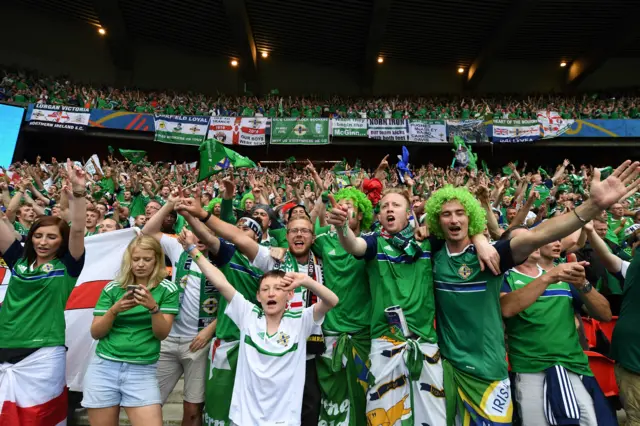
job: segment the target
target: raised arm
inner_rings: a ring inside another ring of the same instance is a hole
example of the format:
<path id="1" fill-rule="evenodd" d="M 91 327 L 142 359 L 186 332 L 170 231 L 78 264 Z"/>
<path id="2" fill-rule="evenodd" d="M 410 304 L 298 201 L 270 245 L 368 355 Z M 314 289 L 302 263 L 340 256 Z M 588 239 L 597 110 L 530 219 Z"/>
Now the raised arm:
<path id="1" fill-rule="evenodd" d="M 210 229 L 222 238 L 234 244 L 240 252 L 246 255 L 249 260 L 253 261 L 258 254 L 259 246 L 257 242 L 233 225 L 227 223 L 205 211 L 198 203 L 188 202 L 188 199 L 183 199 L 177 207 L 177 211 L 186 211 L 194 218 L 201 221 Z"/>
<path id="2" fill-rule="evenodd" d="M 511 247 L 515 263 L 523 261 L 536 249 L 550 242 L 563 238 L 581 227 L 616 202 L 623 195 L 627 192 L 627 186 L 635 184 L 639 171 L 640 162 L 632 163 L 628 160 L 615 170 L 615 172 L 604 181 L 600 182 L 600 172 L 595 169 L 589 199 L 570 213 L 550 219 L 537 226 L 530 232 L 519 234 L 511 240 Z"/>
<path id="3" fill-rule="evenodd" d="M 288 272 L 282 279 L 284 285 L 283 290 L 287 291 L 291 291 L 298 287 L 303 286 L 318 296 L 318 300 L 313 306 L 314 311 L 313 312 L 314 321 L 317 321 L 323 318 L 327 312 L 338 304 L 339 300 L 338 296 L 326 286 L 320 284 L 307 275 L 300 273 L 294 273 Z"/>
<path id="4" fill-rule="evenodd" d="M 364 239 L 355 235 L 348 225 L 347 211 L 341 209 L 334 198 L 330 193 L 329 198 L 333 207 L 326 222 L 336 227 L 338 237 L 342 246 L 344 247 L 347 252 L 355 256 L 361 257 L 364 256 L 368 245 Z"/>
<path id="5" fill-rule="evenodd" d="M 151 236 L 158 241 L 160 241 L 162 237 L 163 233 L 161 232 L 162 224 L 164 220 L 174 209 L 176 203 L 180 198 L 175 194 L 171 194 L 169 198 L 165 204 L 161 207 L 159 211 L 154 214 L 151 218 L 149 218 L 142 229 L 142 233 L 146 235 Z"/>
<path id="6" fill-rule="evenodd" d="M 228 281 L 222 272 L 208 261 L 197 248 L 193 248 L 189 253 L 209 282 L 215 286 L 229 303 L 237 291 Z M 185 250 L 189 247 L 195 245 L 195 239 L 192 234 L 189 236 L 190 232 L 183 230 L 178 237 L 178 241 L 182 244 Z"/>
<path id="7" fill-rule="evenodd" d="M 207 246 L 210 252 L 214 256 L 218 254 L 220 247 L 220 241 L 209 229 L 206 225 L 186 211 L 181 209 L 180 213 L 185 219 L 189 225 L 193 233 L 197 236 L 199 240 Z M 194 202 L 198 202 L 195 199 Z"/>
<path id="8" fill-rule="evenodd" d="M 71 191 L 67 188 L 67 196 L 69 199 L 69 218 L 71 222 L 69 238 L 69 251 L 72 257 L 77 260 L 84 254 L 84 241 L 86 217 L 86 202 L 85 198 L 86 193 L 85 176 L 85 171 L 77 165 L 73 165 L 70 159 L 67 159 L 67 173 L 71 187 Z"/>
<path id="9" fill-rule="evenodd" d="M 622 259 L 615 255 L 609 251 L 605 242 L 595 231 L 592 226 L 587 229 L 587 237 L 591 246 L 594 250 L 598 258 L 606 269 L 613 274 L 620 272 L 622 268 Z"/>

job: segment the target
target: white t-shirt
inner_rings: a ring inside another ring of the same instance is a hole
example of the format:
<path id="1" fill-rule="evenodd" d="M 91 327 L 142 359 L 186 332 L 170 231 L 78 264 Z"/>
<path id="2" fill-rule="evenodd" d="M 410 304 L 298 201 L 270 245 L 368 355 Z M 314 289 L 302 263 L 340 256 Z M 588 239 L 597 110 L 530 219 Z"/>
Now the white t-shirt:
<path id="1" fill-rule="evenodd" d="M 276 268 L 276 260 L 270 255 L 270 247 L 264 246 L 259 246 L 258 252 L 251 265 L 266 273 Z M 307 289 L 303 287 L 298 287 L 294 293 L 294 297 L 290 300 L 288 309 L 292 311 L 300 311 L 305 307 L 307 298 Z M 320 284 L 324 284 L 322 271 L 320 265 L 316 265 L 316 274 L 317 280 Z M 302 264 L 297 261 L 298 272 L 308 274 L 308 264 Z M 322 331 L 320 327 L 316 327 L 313 334 L 322 334 Z M 315 358 L 315 355 L 308 355 L 306 359 L 310 360 Z"/>
<path id="2" fill-rule="evenodd" d="M 180 310 L 178 316 L 175 317 L 169 336 L 173 337 L 194 338 L 198 333 L 198 324 L 200 308 L 200 291 L 201 279 L 197 276 L 189 274 L 184 276 L 181 283 L 176 283 L 177 263 L 184 250 L 182 245 L 174 238 L 163 234 L 160 243 L 165 253 L 169 258 L 172 264 L 172 281 L 183 288 L 184 292 L 180 294 Z M 190 271 L 200 276 L 201 272 L 195 261 L 191 261 Z"/>
<path id="3" fill-rule="evenodd" d="M 299 426 L 301 421 L 302 396 L 304 389 L 306 366 L 306 349 L 307 339 L 312 333 L 314 328 L 322 324 L 324 317 L 315 323 L 313 316 L 313 307 L 305 308 L 301 311 L 286 311 L 277 332 L 271 336 L 268 335 L 266 317 L 258 307 L 244 298 L 241 293 L 236 292 L 224 313 L 235 322 L 240 331 L 240 349 L 229 417 L 236 425 L 287 426 Z"/>

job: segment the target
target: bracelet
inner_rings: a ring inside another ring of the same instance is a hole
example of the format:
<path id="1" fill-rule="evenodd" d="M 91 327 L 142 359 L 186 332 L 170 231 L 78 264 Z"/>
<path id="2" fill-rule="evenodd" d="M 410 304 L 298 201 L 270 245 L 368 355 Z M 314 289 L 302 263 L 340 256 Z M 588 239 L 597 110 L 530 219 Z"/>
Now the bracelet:
<path id="1" fill-rule="evenodd" d="M 156 314 L 160 312 L 160 309 L 157 303 L 153 308 L 149 310 L 150 314 L 152 315 Z"/>
<path id="2" fill-rule="evenodd" d="M 204 255 L 200 252 L 198 252 L 194 257 L 193 259 L 196 261 L 201 257 Z"/>
<path id="3" fill-rule="evenodd" d="M 192 251 L 192 250 L 196 248 L 196 244 L 192 244 L 190 245 L 184 250 L 188 253 Z"/>
<path id="4" fill-rule="evenodd" d="M 200 218 L 199 220 L 203 223 L 205 223 L 211 218 L 212 214 L 211 212 L 208 212 L 207 216 L 204 219 Z"/>
<path id="5" fill-rule="evenodd" d="M 583 218 L 577 213 L 577 209 L 574 209 L 573 212 L 578 219 L 582 224 L 585 224 L 589 222 Z"/>

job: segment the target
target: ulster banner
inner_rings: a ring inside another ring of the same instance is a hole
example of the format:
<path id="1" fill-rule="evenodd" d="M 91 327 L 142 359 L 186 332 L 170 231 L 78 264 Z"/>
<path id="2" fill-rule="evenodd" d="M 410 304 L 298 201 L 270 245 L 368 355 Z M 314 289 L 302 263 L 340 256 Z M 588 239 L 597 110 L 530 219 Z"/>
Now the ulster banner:
<path id="1" fill-rule="evenodd" d="M 36 126 L 67 130 L 81 131 L 85 130 L 89 123 L 90 113 L 90 109 L 85 108 L 61 106 L 41 104 L 30 104 L 27 111 L 26 120 L 30 126 Z"/>
<path id="2" fill-rule="evenodd" d="M 227 117 L 217 116 L 211 118 L 209 125 L 208 139 L 213 138 L 227 145 L 266 145 L 266 130 L 269 119 L 260 117 Z"/>
<path id="3" fill-rule="evenodd" d="M 155 120 L 155 140 L 159 142 L 193 145 L 199 146 L 204 140 L 209 122 L 209 117 L 199 116 L 156 115 Z"/>
<path id="4" fill-rule="evenodd" d="M 540 128 L 542 132 L 542 138 L 545 139 L 552 138 L 560 136 L 570 129 L 574 121 L 573 119 L 563 119 L 558 112 L 541 110 L 537 112 L 537 119 L 540 124 Z"/>

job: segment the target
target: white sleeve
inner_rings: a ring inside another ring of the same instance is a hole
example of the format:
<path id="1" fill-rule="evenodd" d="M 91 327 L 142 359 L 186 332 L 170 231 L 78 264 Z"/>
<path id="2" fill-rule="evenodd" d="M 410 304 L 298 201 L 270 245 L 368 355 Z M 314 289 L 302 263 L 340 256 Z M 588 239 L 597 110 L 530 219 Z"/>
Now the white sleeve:
<path id="1" fill-rule="evenodd" d="M 621 268 L 620 273 L 623 278 L 626 278 L 627 271 L 630 265 L 630 262 L 626 261 L 623 260 L 621 263 Z"/>
<path id="2" fill-rule="evenodd" d="M 317 321 L 314 321 L 313 313 L 314 309 L 313 305 L 303 309 L 302 318 L 303 323 L 302 327 L 303 333 L 306 338 L 313 334 L 322 334 L 321 326 L 324 321 L 325 315 Z"/>
<path id="3" fill-rule="evenodd" d="M 174 264 L 179 260 L 180 256 L 184 250 L 181 244 L 177 240 L 176 238 L 173 238 L 165 234 L 163 234 L 160 240 L 160 244 L 163 250 L 173 264 Z"/>
<path id="4" fill-rule="evenodd" d="M 252 310 L 255 305 L 252 303 L 246 300 L 240 292 L 236 291 L 232 299 L 226 308 L 224 313 L 234 322 L 239 329 L 242 329 L 244 322 L 248 317 Z"/>
<path id="5" fill-rule="evenodd" d="M 263 272 L 268 272 L 274 269 L 275 265 L 275 261 L 272 257 L 270 253 L 270 248 L 265 246 L 260 245 L 258 252 L 256 256 L 251 265 L 259 269 Z"/>

